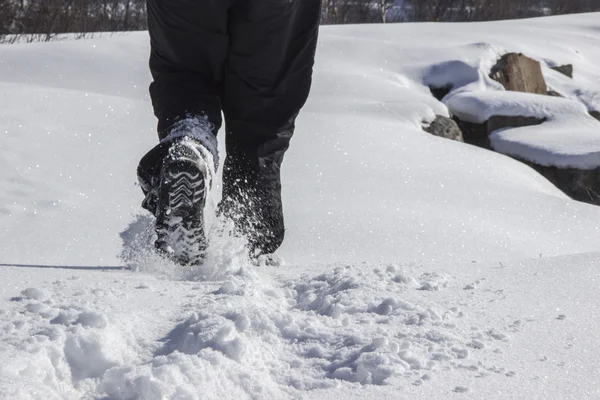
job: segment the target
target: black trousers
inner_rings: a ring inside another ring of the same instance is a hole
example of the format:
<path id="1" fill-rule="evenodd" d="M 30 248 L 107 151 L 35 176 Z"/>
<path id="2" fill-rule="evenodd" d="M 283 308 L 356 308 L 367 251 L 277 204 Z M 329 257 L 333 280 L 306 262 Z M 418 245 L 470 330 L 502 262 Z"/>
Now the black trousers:
<path id="1" fill-rule="evenodd" d="M 222 113 L 225 118 L 227 156 L 223 168 L 223 200 L 219 210 L 236 221 L 236 227 L 249 238 L 252 248 L 262 253 L 272 253 L 283 242 L 284 228 L 281 193 L 280 168 L 294 130 L 294 120 L 309 95 L 320 16 L 321 0 L 147 0 L 149 29 L 151 41 L 150 69 L 154 80 L 149 88 L 155 113 L 158 118 L 158 133 L 161 140 L 169 136 L 174 126 L 182 119 L 201 116 L 207 120 L 214 136 L 222 125 Z M 155 173 L 167 146 L 163 142 L 143 159 L 137 171 L 142 175 Z"/>

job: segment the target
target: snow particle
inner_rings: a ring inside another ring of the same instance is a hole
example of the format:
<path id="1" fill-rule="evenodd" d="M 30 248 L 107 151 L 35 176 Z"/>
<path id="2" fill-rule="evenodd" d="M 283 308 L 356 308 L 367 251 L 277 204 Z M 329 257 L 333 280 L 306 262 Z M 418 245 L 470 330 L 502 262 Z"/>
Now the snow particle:
<path id="1" fill-rule="evenodd" d="M 487 334 L 491 337 L 497 340 L 503 340 L 507 339 L 507 335 L 495 329 L 491 329 L 487 331 Z"/>
<path id="2" fill-rule="evenodd" d="M 390 298 L 385 300 L 376 308 L 375 312 L 380 315 L 388 315 L 392 313 L 394 309 L 397 305 L 397 302 L 393 299 Z"/>
<path id="3" fill-rule="evenodd" d="M 95 328 L 104 328 L 108 325 L 108 320 L 106 316 L 102 314 L 92 311 L 86 311 L 81 313 L 75 322 L 76 324 L 80 324 L 83 326 Z"/>
<path id="4" fill-rule="evenodd" d="M 469 350 L 467 349 L 454 347 L 450 350 L 455 354 L 458 359 L 464 359 L 468 357 L 469 355 Z"/>
<path id="5" fill-rule="evenodd" d="M 473 340 L 466 345 L 475 349 L 483 349 L 485 348 L 485 344 L 482 342 L 478 340 Z"/>
<path id="6" fill-rule="evenodd" d="M 26 310 L 29 312 L 34 313 L 38 313 L 46 309 L 46 305 L 42 303 L 36 302 L 31 302 L 26 306 Z"/>
<path id="7" fill-rule="evenodd" d="M 371 345 L 373 349 L 378 349 L 382 348 L 387 347 L 389 342 L 387 338 L 385 337 L 380 337 L 378 338 L 374 338 L 372 341 Z"/>
<path id="8" fill-rule="evenodd" d="M 29 288 L 22 291 L 20 294 L 26 298 L 40 301 L 44 301 L 48 299 L 49 295 L 44 291 L 40 289 L 34 288 Z"/>
<path id="9" fill-rule="evenodd" d="M 236 289 L 236 287 L 234 283 L 230 281 L 225 281 L 219 289 L 215 294 L 229 294 L 235 291 Z"/>
<path id="10" fill-rule="evenodd" d="M 135 288 L 138 289 L 148 289 L 152 288 L 148 285 L 144 283 L 139 285 Z"/>
<path id="11" fill-rule="evenodd" d="M 241 315 L 237 317 L 235 321 L 235 325 L 238 331 L 243 332 L 244 332 L 250 328 L 251 324 L 251 322 L 248 316 L 244 315 Z"/>

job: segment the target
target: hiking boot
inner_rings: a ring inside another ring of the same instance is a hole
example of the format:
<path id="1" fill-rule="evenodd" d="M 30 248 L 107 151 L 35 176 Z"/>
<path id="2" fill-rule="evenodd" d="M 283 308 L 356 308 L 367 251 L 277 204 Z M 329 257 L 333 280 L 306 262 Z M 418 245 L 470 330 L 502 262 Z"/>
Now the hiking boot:
<path id="1" fill-rule="evenodd" d="M 204 218 L 204 209 L 210 185 L 211 174 L 206 155 L 207 151 L 202 145 L 190 138 L 183 137 L 175 140 L 171 143 L 168 153 L 163 159 L 157 178 L 153 179 L 153 187 L 149 188 L 144 207 L 153 211 L 156 218 L 156 228 L 157 239 L 154 245 L 158 251 L 170 259 L 182 265 L 201 265 L 206 247 L 206 242 Z"/>

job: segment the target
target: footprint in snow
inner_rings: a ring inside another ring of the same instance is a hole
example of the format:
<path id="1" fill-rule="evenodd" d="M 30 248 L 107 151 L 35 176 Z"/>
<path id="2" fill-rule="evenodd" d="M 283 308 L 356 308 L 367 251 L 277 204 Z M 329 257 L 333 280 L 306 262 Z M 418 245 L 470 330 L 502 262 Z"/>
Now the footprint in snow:
<path id="1" fill-rule="evenodd" d="M 419 277 L 420 285 L 418 289 L 424 291 L 438 291 L 442 288 L 446 288 L 448 285 L 448 277 L 444 275 L 436 273 L 425 273 Z"/>
<path id="2" fill-rule="evenodd" d="M 468 387 L 460 386 L 456 386 L 453 391 L 456 393 L 465 393 L 469 391 L 469 389 Z"/>

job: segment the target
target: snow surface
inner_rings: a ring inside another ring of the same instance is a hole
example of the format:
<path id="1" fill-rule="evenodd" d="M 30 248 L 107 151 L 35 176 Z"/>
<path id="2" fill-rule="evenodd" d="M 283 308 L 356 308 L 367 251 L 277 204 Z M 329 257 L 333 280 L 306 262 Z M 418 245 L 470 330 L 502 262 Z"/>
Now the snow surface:
<path id="1" fill-rule="evenodd" d="M 328 27 L 322 30 L 312 95 L 299 120 L 297 132 L 283 168 L 287 238 L 274 263 L 264 260 L 257 266 L 247 260 L 240 241 L 229 238 L 227 223 L 214 221 L 208 263 L 200 268 L 179 268 L 146 255 L 152 219 L 138 208 L 142 195 L 134 183 L 136 162 L 156 141 L 155 124 L 147 94 L 148 37 L 143 33 L 81 41 L 0 46 L 0 264 L 0 398 L 19 399 L 390 398 L 497 398 L 599 399 L 598 286 L 600 212 L 596 207 L 572 201 L 528 167 L 505 156 L 422 133 L 421 123 L 449 110 L 429 94 L 429 84 L 456 84 L 454 95 L 475 90 L 498 90 L 485 71 L 504 50 L 520 51 L 549 63 L 574 62 L 576 74 L 572 84 L 588 88 L 579 95 L 566 84 L 562 88 L 585 107 L 596 106 L 593 89 L 600 86 L 598 14 L 537 20 L 478 24 L 416 24 Z M 118 269 L 125 262 L 136 265 L 137 272 Z"/>
<path id="2" fill-rule="evenodd" d="M 588 114 L 584 105 L 576 101 L 567 99 L 526 93 L 506 91 L 499 92 L 491 91 L 483 91 L 481 92 L 464 92 L 451 97 L 447 104 L 452 113 L 464 121 L 481 124 L 494 116 L 515 116 L 532 117 L 543 120 L 565 120 L 575 123 L 581 120 L 598 122 Z M 597 126 L 600 127 L 600 121 Z"/>
<path id="3" fill-rule="evenodd" d="M 590 169 L 597 169 L 600 165 L 600 124 L 593 117 L 581 120 L 577 120 L 569 118 L 565 121 L 553 121 L 553 123 L 545 123 L 541 126 L 527 127 L 515 129 L 505 129 L 494 132 L 490 137 L 492 146 L 496 151 L 522 159 L 532 161 L 539 165 L 567 168 Z"/>

